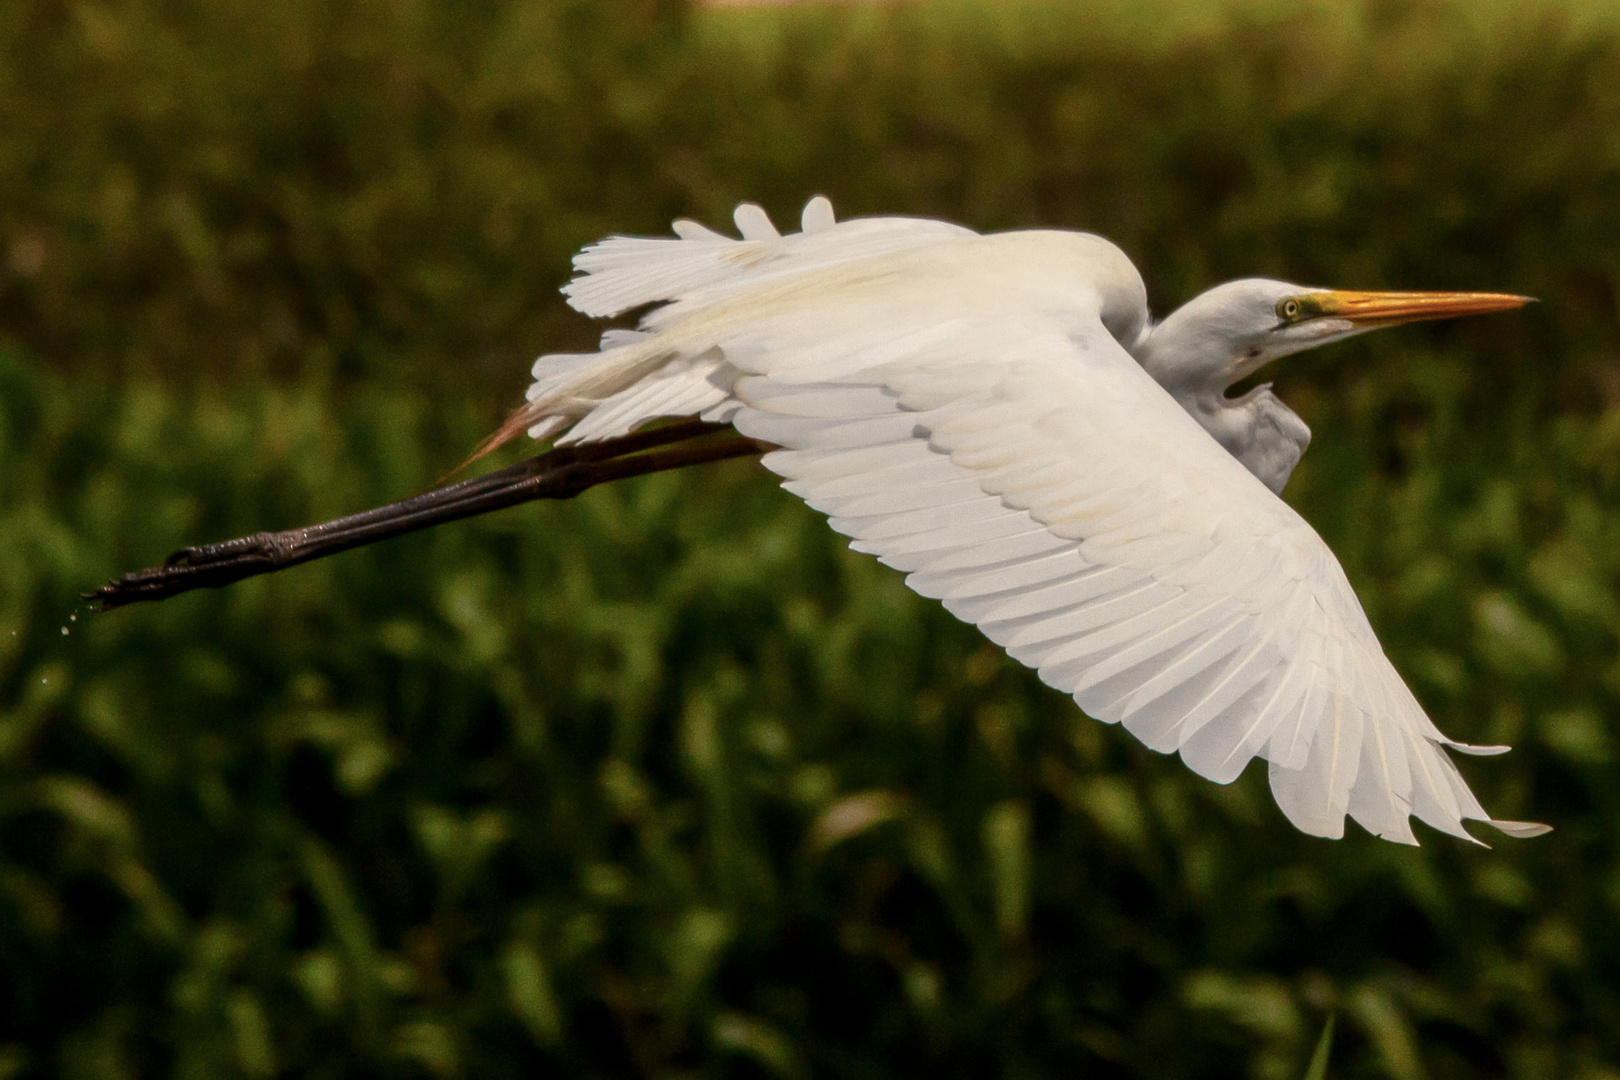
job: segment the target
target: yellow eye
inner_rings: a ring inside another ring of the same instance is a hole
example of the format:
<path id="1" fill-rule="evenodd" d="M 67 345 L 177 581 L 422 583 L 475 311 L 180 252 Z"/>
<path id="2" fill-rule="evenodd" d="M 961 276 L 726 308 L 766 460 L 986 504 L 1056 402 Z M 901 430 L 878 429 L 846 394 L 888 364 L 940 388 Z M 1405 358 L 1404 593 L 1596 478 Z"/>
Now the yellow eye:
<path id="1" fill-rule="evenodd" d="M 1297 299 L 1289 298 L 1280 302 L 1277 308 L 1278 315 L 1286 320 L 1292 321 L 1300 316 L 1302 309 L 1301 304 Z"/>

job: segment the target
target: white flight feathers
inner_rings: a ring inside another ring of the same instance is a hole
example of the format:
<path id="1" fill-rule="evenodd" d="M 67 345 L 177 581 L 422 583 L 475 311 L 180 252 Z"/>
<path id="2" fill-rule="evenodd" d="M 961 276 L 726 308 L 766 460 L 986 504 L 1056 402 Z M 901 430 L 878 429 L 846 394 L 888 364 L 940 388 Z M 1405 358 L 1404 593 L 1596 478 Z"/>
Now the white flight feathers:
<path id="1" fill-rule="evenodd" d="M 576 309 L 601 317 L 656 303 L 635 331 L 608 330 L 598 353 L 541 357 L 524 417 L 531 435 L 577 442 L 619 435 L 657 417 L 700 414 L 782 447 L 763 460 L 860 549 L 907 573 L 910 587 L 945 604 L 1102 721 L 1121 723 L 1152 749 L 1177 753 L 1200 775 L 1229 783 L 1254 756 L 1268 759 L 1273 795 L 1291 822 L 1312 835 L 1342 836 L 1346 814 L 1379 836 L 1415 844 L 1410 817 L 1469 840 L 1463 820 L 1485 821 L 1512 835 L 1536 835 L 1546 827 L 1490 819 L 1443 749 L 1496 753 L 1451 742 L 1436 729 L 1384 655 L 1338 563 L 1311 527 L 1228 454 L 1126 351 L 1147 332 L 1146 296 L 1134 267 L 1111 243 L 1086 233 L 1034 232 L 983 236 L 947 223 L 894 217 L 839 222 L 820 196 L 805 206 L 800 233 L 781 236 L 757 205 L 737 208 L 738 241 L 691 222 L 676 222 L 677 239 L 611 237 L 581 251 L 565 292 Z"/>
<path id="2" fill-rule="evenodd" d="M 836 224 L 831 203 L 820 195 L 805 205 L 800 233 L 781 236 L 760 206 L 744 203 L 735 210 L 734 219 L 743 239 L 735 240 L 686 219 L 673 223 L 678 239 L 612 236 L 582 250 L 573 263 L 581 275 L 562 288 L 571 305 L 585 314 L 598 317 L 614 315 L 651 303 L 671 300 L 710 301 L 731 290 L 932 243 L 939 239 L 977 235 L 970 230 L 945 222 L 905 218 L 860 219 Z"/>

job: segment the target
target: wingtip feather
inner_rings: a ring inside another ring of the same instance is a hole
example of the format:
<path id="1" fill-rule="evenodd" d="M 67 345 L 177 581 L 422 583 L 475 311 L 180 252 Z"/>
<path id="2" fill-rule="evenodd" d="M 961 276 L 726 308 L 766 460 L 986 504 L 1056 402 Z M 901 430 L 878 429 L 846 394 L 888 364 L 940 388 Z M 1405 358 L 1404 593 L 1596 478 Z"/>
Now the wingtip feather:
<path id="1" fill-rule="evenodd" d="M 1486 821 L 1486 823 L 1509 836 L 1522 839 L 1526 839 L 1544 835 L 1553 831 L 1551 826 L 1541 823 L 1493 819 Z"/>
<path id="2" fill-rule="evenodd" d="M 1511 747 L 1504 745 L 1475 745 L 1457 742 L 1452 740 L 1445 740 L 1443 744 L 1458 752 L 1472 756 L 1495 756 L 1509 752 Z"/>

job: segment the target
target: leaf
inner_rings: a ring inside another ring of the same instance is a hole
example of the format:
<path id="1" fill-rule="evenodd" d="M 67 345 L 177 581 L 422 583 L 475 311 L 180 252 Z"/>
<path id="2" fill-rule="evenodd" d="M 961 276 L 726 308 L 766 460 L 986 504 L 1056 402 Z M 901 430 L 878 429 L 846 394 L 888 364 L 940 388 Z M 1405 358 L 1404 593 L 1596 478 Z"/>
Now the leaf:
<path id="1" fill-rule="evenodd" d="M 1336 1014 L 1330 1014 L 1326 1022 L 1312 1055 L 1304 1080 L 1326 1080 L 1328 1064 L 1332 1045 L 1336 1018 Z"/>

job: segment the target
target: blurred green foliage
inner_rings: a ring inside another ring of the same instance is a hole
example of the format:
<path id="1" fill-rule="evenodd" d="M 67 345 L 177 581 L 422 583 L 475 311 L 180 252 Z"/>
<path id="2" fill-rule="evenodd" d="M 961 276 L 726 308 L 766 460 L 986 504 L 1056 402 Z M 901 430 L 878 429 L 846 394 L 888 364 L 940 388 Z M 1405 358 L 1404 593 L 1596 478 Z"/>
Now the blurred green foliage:
<path id="1" fill-rule="evenodd" d="M 856 11 L 694 12 L 669 3 L 20 1 L 0 10 L 0 377 L 0 1076 L 340 1076 L 1300 1076 L 1334 1011 L 1331 1076 L 1417 1078 L 1620 1076 L 1620 795 L 1614 782 L 1620 612 L 1620 19 L 1506 4 L 938 6 Z M 1503 287 L 1545 300 L 1516 316 L 1391 332 L 1287 363 L 1277 380 L 1318 436 L 1288 494 L 1343 558 L 1391 655 L 1446 732 L 1516 752 L 1463 767 L 1492 811 L 1555 823 L 1551 837 L 1480 851 L 1438 836 L 1412 851 L 1353 834 L 1338 844 L 1298 836 L 1275 811 L 1259 769 L 1221 789 L 1089 719 L 879 565 L 857 556 L 748 462 L 595 490 L 571 504 L 527 507 L 163 605 L 74 619 L 76 593 L 180 545 L 321 519 L 419 491 L 464 453 L 520 393 L 527 358 L 595 335 L 554 296 L 572 249 L 610 230 L 661 232 L 679 214 L 721 222 L 741 197 L 788 218 L 817 190 L 845 213 L 939 214 L 985 228 L 1046 224 L 1102 231 L 1138 259 L 1161 311 L 1217 279 L 1260 273 L 1348 287 Z"/>

